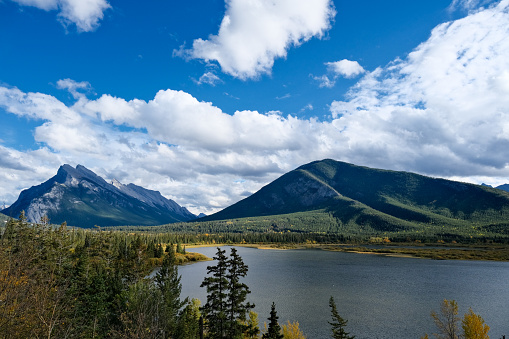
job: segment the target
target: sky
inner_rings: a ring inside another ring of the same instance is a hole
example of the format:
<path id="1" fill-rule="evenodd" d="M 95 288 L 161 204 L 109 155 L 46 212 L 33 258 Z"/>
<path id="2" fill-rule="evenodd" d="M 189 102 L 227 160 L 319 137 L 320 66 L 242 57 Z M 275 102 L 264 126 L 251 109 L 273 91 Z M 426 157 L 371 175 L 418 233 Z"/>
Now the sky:
<path id="1" fill-rule="evenodd" d="M 157 0 L 0 0 L 0 206 L 13 204 L 22 190 L 43 182 L 55 175 L 61 164 L 82 165 L 109 180 L 113 179 L 159 191 L 194 213 L 213 213 L 246 197 L 283 174 L 309 162 L 329 158 L 358 165 L 409 172 L 479 184 L 500 185 L 509 181 L 509 0 L 494 1 L 472 0 L 381 1 L 375 0 L 235 0 L 179 1 Z"/>

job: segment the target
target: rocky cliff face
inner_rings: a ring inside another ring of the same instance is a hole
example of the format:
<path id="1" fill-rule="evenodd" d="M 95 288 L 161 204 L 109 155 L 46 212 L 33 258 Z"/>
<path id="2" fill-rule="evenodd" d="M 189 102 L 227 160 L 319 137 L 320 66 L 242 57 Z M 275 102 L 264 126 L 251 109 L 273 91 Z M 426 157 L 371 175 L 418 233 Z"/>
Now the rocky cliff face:
<path id="1" fill-rule="evenodd" d="M 132 184 L 124 185 L 115 180 L 110 183 L 83 166 L 79 165 L 75 168 L 69 165 L 62 165 L 56 175 L 44 183 L 30 188 L 21 192 L 17 202 L 1 212 L 7 215 L 17 217 L 23 209 L 29 221 L 37 222 L 44 216 L 48 216 L 53 223 L 60 223 L 65 221 L 70 225 L 86 227 L 113 225 L 154 225 L 191 220 L 197 217 L 172 200 L 167 199 L 157 192 Z"/>

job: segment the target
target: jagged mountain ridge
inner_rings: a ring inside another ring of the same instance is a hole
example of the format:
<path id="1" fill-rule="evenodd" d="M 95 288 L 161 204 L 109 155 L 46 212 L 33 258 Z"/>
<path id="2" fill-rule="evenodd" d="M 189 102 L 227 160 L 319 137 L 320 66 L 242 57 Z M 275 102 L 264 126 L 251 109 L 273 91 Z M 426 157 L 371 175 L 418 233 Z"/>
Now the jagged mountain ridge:
<path id="1" fill-rule="evenodd" d="M 229 207 L 212 215 L 199 219 L 204 221 L 234 219 L 249 217 L 279 215 L 308 211 L 322 210 L 333 215 L 338 221 L 338 225 L 356 225 L 360 227 L 368 227 L 378 231 L 395 231 L 424 225 L 439 224 L 458 226 L 470 224 L 479 227 L 503 227 L 509 229 L 509 194 L 501 190 L 477 185 L 427 177 L 413 173 L 374 169 L 327 159 L 307 164 L 287 173 L 248 197 Z"/>
<path id="2" fill-rule="evenodd" d="M 61 223 L 65 221 L 70 225 L 84 227 L 126 225 L 157 225 L 176 222 L 189 221 L 197 217 L 173 201 L 162 196 L 159 192 L 146 189 L 133 184 L 124 185 L 115 180 L 111 184 L 82 165 L 72 166 L 65 164 L 60 167 L 56 175 L 40 185 L 34 186 L 21 192 L 17 201 L 9 207 L 1 212 L 9 216 L 16 217 L 24 210 L 28 220 L 32 222 L 38 222 L 42 216 L 47 216 L 52 223 Z"/>

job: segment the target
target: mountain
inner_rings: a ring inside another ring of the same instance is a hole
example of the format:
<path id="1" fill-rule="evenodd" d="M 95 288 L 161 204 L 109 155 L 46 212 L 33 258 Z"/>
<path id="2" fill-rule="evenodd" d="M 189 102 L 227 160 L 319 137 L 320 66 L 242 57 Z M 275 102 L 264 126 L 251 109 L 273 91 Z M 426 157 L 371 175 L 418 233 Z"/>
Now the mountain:
<path id="1" fill-rule="evenodd" d="M 357 229 L 370 229 L 377 232 L 408 230 L 425 225 L 460 227 L 468 225 L 505 232 L 509 229 L 509 193 L 489 187 L 428 177 L 412 173 L 375 169 L 327 159 L 304 165 L 282 176 L 252 195 L 225 209 L 199 220 L 206 221 L 232 219 L 261 216 L 269 216 L 300 213 L 299 218 L 307 211 L 317 211 L 333 216 L 335 227 L 353 227 Z"/>
<path id="2" fill-rule="evenodd" d="M 159 192 L 146 189 L 133 184 L 124 185 L 115 180 L 110 183 L 83 166 L 79 165 L 74 168 L 67 164 L 60 167 L 56 175 L 42 184 L 35 186 L 21 192 L 17 202 L 0 212 L 9 216 L 18 217 L 23 209 L 28 220 L 32 222 L 38 222 L 44 214 L 49 218 L 50 222 L 59 224 L 65 221 L 70 225 L 83 227 L 125 225 L 157 225 L 176 222 L 189 221 L 197 217 L 173 201 L 165 198 Z"/>
<path id="3" fill-rule="evenodd" d="M 499 189 L 509 192 L 509 184 L 505 184 L 501 185 L 496 187 L 498 189 Z"/>

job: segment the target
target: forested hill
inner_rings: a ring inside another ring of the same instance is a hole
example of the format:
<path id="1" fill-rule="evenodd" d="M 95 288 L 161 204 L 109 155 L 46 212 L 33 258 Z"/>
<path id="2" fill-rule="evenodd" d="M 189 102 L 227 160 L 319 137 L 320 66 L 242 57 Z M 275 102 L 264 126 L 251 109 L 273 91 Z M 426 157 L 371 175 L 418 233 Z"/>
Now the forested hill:
<path id="1" fill-rule="evenodd" d="M 201 219 L 205 221 L 287 214 L 299 212 L 320 210 L 333 215 L 339 226 L 353 226 L 381 231 L 407 230 L 427 224 L 465 227 L 469 225 L 505 234 L 509 228 L 509 193 L 501 190 L 483 186 L 428 177 L 412 173 L 375 169 L 327 159 L 306 164 L 282 176 L 249 197 L 217 213 Z"/>

